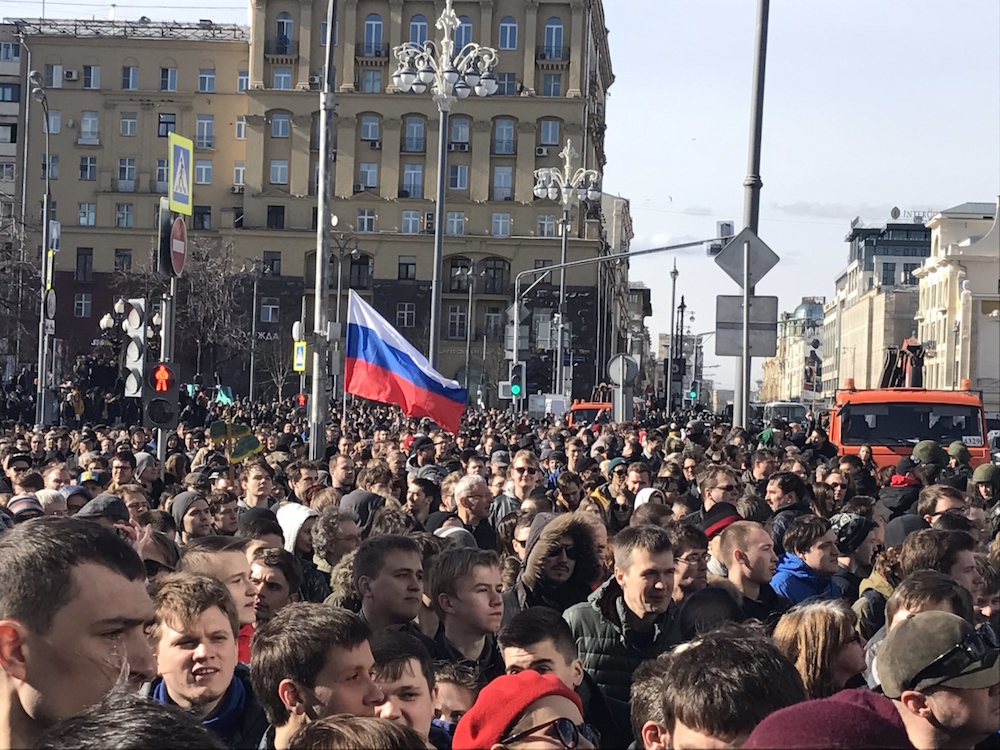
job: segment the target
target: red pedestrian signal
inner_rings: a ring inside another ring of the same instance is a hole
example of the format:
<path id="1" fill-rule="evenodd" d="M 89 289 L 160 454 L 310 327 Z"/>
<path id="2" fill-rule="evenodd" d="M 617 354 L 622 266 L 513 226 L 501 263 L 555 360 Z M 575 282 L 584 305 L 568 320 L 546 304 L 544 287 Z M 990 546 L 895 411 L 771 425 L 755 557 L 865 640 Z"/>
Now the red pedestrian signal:
<path id="1" fill-rule="evenodd" d="M 299 393 L 297 397 L 297 405 L 300 407 L 305 407 L 307 404 L 307 396 L 303 393 Z"/>
<path id="2" fill-rule="evenodd" d="M 169 391 L 173 374 L 168 366 L 160 362 L 153 370 L 153 381 L 154 391 L 158 393 L 165 393 Z"/>

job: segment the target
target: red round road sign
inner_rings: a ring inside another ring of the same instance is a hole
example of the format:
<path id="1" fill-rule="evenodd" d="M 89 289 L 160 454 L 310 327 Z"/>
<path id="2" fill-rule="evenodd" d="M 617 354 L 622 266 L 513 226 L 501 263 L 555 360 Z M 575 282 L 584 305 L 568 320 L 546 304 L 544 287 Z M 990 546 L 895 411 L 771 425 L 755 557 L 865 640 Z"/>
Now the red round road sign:
<path id="1" fill-rule="evenodd" d="M 178 217 L 174 221 L 171 228 L 170 237 L 170 256 L 173 272 L 175 276 L 181 276 L 186 258 L 187 233 L 186 226 L 182 217 Z"/>

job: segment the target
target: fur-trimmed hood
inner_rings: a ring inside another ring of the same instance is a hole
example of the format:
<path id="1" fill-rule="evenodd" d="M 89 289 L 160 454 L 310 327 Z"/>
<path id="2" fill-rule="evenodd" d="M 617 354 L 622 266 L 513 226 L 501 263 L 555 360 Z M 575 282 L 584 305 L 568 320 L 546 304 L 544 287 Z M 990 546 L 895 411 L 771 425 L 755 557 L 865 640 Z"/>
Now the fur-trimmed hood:
<path id="1" fill-rule="evenodd" d="M 526 548 L 526 558 L 520 579 L 528 589 L 534 590 L 541 580 L 542 563 L 547 555 L 564 535 L 573 538 L 576 555 L 574 572 L 566 585 L 582 583 L 589 587 L 595 585 L 601 577 L 602 571 L 592 530 L 587 523 L 571 513 L 562 514 L 540 513 L 535 518 L 531 526 Z"/>

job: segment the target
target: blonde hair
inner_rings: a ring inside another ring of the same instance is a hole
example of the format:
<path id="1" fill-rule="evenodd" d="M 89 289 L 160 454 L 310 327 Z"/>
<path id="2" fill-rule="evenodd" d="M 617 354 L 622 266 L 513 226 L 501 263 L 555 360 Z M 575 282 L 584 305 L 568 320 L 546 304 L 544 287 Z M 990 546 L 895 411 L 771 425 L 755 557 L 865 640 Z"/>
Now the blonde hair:
<path id="1" fill-rule="evenodd" d="M 842 689 L 843 685 L 835 684 L 833 663 L 840 650 L 856 636 L 855 629 L 858 617 L 843 600 L 827 600 L 802 604 L 793 608 L 781 617 L 774 630 L 773 638 L 779 650 L 791 661 L 802 678 L 809 700 L 827 697 Z"/>

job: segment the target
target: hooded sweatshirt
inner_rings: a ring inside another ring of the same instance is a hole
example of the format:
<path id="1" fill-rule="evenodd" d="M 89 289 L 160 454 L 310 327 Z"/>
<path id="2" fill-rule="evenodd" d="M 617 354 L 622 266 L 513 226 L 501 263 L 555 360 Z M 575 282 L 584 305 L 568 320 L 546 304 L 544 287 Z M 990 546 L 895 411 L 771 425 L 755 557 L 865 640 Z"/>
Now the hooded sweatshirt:
<path id="1" fill-rule="evenodd" d="M 786 552 L 779 562 L 770 585 L 776 593 L 790 601 L 794 605 L 812 597 L 819 597 L 823 599 L 835 599 L 840 597 L 841 592 L 831 576 L 823 576 L 806 564 L 799 556 Z"/>
<path id="2" fill-rule="evenodd" d="M 318 516 L 317 511 L 297 503 L 288 503 L 278 508 L 275 514 L 283 533 L 285 550 L 294 555 L 298 535 L 301 528 L 308 518 Z"/>

